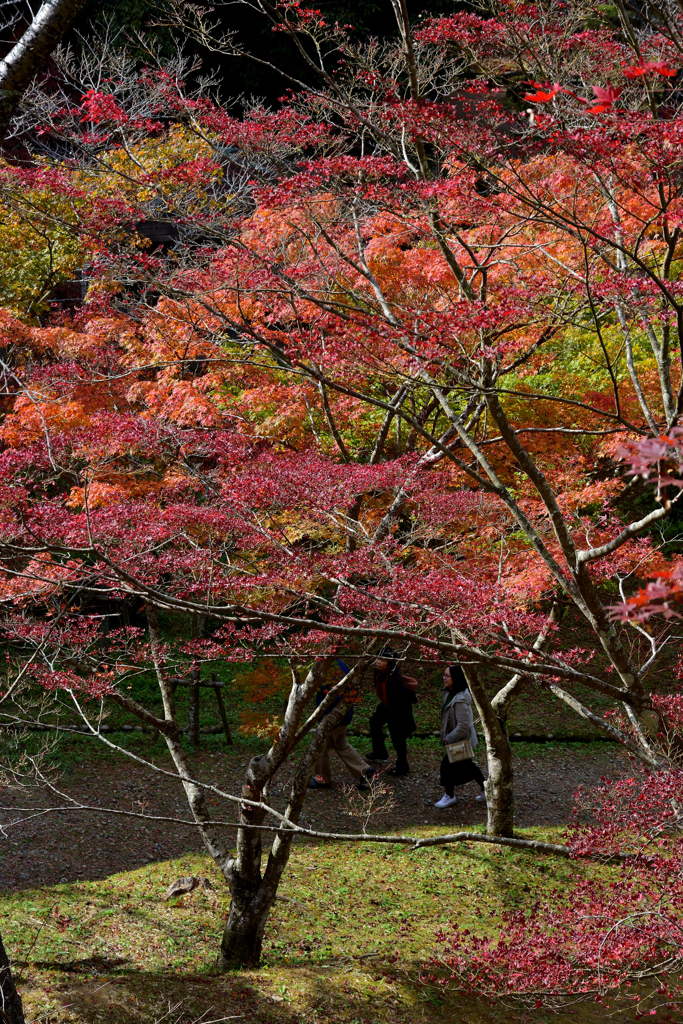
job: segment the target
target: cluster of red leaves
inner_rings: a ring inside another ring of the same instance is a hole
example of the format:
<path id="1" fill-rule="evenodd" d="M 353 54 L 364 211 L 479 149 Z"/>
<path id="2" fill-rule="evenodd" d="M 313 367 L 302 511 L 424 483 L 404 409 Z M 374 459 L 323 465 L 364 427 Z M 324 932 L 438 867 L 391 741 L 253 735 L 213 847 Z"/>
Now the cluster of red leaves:
<path id="1" fill-rule="evenodd" d="M 610 86 L 604 87 L 592 86 L 597 102 L 594 106 L 588 106 L 588 104 L 595 101 L 580 98 L 571 90 L 565 88 L 558 84 L 542 83 L 531 82 L 530 84 L 536 89 L 535 93 L 525 94 L 524 100 L 535 103 L 548 103 L 561 93 L 571 96 L 586 107 L 587 113 L 598 114 L 610 110 L 621 95 L 622 89 Z"/>
<path id="2" fill-rule="evenodd" d="M 555 12 L 529 4 L 521 4 L 511 0 L 498 5 L 497 17 L 485 18 L 466 12 L 460 12 L 451 16 L 428 19 L 417 32 L 417 38 L 423 45 L 455 49 L 485 60 L 493 54 L 500 60 L 513 60 L 521 39 L 526 39 L 530 50 L 535 39 L 553 39 L 558 50 L 568 52 L 581 52 L 584 57 L 584 72 L 593 73 L 601 84 L 591 85 L 595 99 L 582 98 L 573 88 L 558 83 L 533 81 L 527 83 L 535 90 L 524 95 L 525 101 L 537 104 L 554 103 L 563 94 L 587 113 L 597 115 L 614 112 L 624 88 L 604 80 L 603 75 L 611 78 L 620 64 L 623 76 L 629 83 L 642 78 L 674 78 L 679 71 L 680 57 L 674 47 L 663 37 L 653 36 L 649 42 L 650 52 L 638 52 L 638 63 L 633 63 L 634 53 L 607 28 L 587 30 L 581 18 L 577 20 L 575 30 L 569 30 L 567 17 L 571 8 L 560 8 Z"/>
<path id="3" fill-rule="evenodd" d="M 683 599 L 683 562 L 676 562 L 671 569 L 662 569 L 657 572 L 655 578 L 639 589 L 624 602 L 614 606 L 613 613 L 615 618 L 622 621 L 646 621 L 654 615 L 660 614 L 667 618 L 682 618 L 681 603 Z"/>
<path id="4" fill-rule="evenodd" d="M 653 438 L 644 438 L 619 448 L 618 453 L 630 467 L 630 472 L 654 483 L 660 488 L 671 486 L 679 491 L 678 501 L 683 493 L 683 427 L 674 427 L 668 434 Z M 657 613 L 667 618 L 680 618 L 682 614 L 681 605 L 683 598 L 683 562 L 675 561 L 670 567 L 660 568 L 653 579 L 613 609 L 614 617 L 622 621 L 646 621 Z"/>
<path id="5" fill-rule="evenodd" d="M 568 837 L 573 859 L 628 855 L 615 879 L 598 870 L 568 888 L 556 889 L 547 900 L 536 901 L 529 910 L 503 913 L 501 923 L 495 923 L 497 912 L 479 914 L 486 935 L 476 936 L 455 926 L 439 935 L 443 952 L 433 965 L 448 968 L 450 979 L 466 990 L 484 992 L 494 996 L 518 994 L 537 1006 L 579 995 L 591 995 L 598 1002 L 617 995 L 644 1007 L 648 998 L 676 1012 L 681 995 L 680 972 L 683 961 L 683 839 L 680 832 L 683 801 L 683 769 L 651 773 L 642 769 L 633 777 L 615 782 L 604 780 L 596 791 L 577 793 L 577 823 Z"/>

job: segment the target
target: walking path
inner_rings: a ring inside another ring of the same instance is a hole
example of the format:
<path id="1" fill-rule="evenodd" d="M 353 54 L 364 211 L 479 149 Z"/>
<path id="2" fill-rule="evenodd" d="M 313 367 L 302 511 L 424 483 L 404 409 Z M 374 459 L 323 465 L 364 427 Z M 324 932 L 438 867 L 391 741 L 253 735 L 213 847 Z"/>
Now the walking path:
<path id="1" fill-rule="evenodd" d="M 165 861 L 202 848 L 192 827 L 103 814 L 70 812 L 34 816 L 0 834 L 0 891 L 46 886 L 82 879 L 97 879 L 155 861 Z M 630 764 L 622 751 L 611 745 L 583 747 L 577 744 L 553 747 L 538 745 L 538 752 L 526 745 L 524 756 L 515 756 L 516 823 L 519 827 L 557 825 L 569 820 L 573 795 L 580 785 L 594 787 L 602 776 L 627 772 Z M 457 805 L 443 812 L 432 807 L 442 792 L 438 779 L 439 751 L 410 751 L 411 776 L 397 779 L 382 775 L 380 809 L 367 826 L 369 831 L 403 831 L 442 824 L 450 830 L 484 824 L 487 809 L 474 799 L 479 789 L 473 784 L 466 786 Z M 59 783 L 61 788 L 90 804 L 185 818 L 189 817 L 180 784 L 159 776 L 150 776 L 143 768 L 129 761 L 93 758 L 71 768 Z M 364 805 L 340 762 L 333 757 L 334 789 L 309 793 L 301 823 L 321 830 L 358 832 Z M 200 753 L 195 760 L 198 775 L 231 792 L 239 793 L 247 754 L 233 751 L 227 754 Z M 12 809 L 26 805 L 36 810 L 55 802 L 39 792 L 22 793 L 6 788 L 0 790 L 0 823 L 5 826 L 19 815 Z M 222 820 L 234 821 L 234 806 L 216 800 L 211 807 Z M 284 779 L 271 795 L 275 807 L 284 809 Z M 233 837 L 235 829 L 227 828 L 226 834 Z"/>

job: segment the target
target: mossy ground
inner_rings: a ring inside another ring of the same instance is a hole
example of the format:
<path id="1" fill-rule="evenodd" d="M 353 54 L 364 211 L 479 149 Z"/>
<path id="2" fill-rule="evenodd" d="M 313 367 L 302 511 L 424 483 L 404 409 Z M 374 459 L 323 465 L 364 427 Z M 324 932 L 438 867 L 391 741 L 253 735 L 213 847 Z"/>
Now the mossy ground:
<path id="1" fill-rule="evenodd" d="M 589 1003 L 558 1013 L 490 1003 L 423 980 L 425 968 L 438 949 L 435 934 L 452 920 L 480 931 L 495 928 L 500 911 L 522 906 L 570 883 L 577 873 L 616 870 L 474 844 L 412 852 L 398 847 L 300 844 L 295 847 L 268 929 L 262 968 L 222 975 L 212 970 L 229 899 L 225 887 L 209 859 L 195 854 L 96 881 L 16 892 L 0 898 L 3 937 L 16 963 L 17 981 L 24 998 L 28 1019 L 50 1024 L 113 1022 L 143 1024 L 237 1019 L 267 1024 L 397 1024 L 460 1020 L 472 1024 L 501 1024 L 510 1020 L 565 1023 L 579 1019 L 587 1024 L 604 1020 L 606 1010 Z M 164 889 L 180 875 L 206 875 L 214 886 L 166 902 Z M 560 830 L 536 830 L 524 832 L 557 841 Z M 634 1020 L 631 1011 L 618 1010 L 619 1020 Z"/>

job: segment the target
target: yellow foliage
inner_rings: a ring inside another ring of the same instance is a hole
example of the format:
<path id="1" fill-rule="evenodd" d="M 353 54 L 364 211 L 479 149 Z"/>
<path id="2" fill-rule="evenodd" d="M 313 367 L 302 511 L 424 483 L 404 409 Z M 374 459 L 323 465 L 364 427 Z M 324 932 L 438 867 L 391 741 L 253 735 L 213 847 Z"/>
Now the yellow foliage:
<path id="1" fill-rule="evenodd" d="M 169 211 L 180 207 L 186 212 L 206 208 L 211 185 L 222 177 L 222 171 L 216 163 L 211 144 L 184 126 L 175 126 L 162 136 L 149 138 L 129 149 L 118 147 L 106 153 L 98 167 L 81 170 L 75 177 L 80 186 L 101 194 L 116 194 L 131 204 L 148 203 L 161 203 Z M 178 170 L 186 166 L 191 173 L 184 175 Z M 221 205 L 226 202 L 223 195 Z"/>
<path id="2" fill-rule="evenodd" d="M 7 165 L 0 162 L 0 304 L 20 318 L 34 320 L 49 307 L 50 296 L 57 285 L 74 279 L 85 260 L 85 246 L 77 234 L 78 214 L 72 200 L 47 187 L 28 189 L 10 173 L 5 173 Z"/>

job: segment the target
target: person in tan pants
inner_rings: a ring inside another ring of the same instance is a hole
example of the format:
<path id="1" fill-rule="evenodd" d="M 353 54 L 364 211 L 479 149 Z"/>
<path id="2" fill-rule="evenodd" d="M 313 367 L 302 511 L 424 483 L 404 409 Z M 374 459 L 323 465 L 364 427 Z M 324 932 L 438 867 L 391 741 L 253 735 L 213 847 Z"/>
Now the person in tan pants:
<path id="1" fill-rule="evenodd" d="M 375 768 L 368 764 L 353 746 L 349 742 L 347 736 L 347 729 L 353 717 L 353 707 L 351 707 L 339 724 L 328 736 L 325 747 L 319 756 L 316 765 L 316 773 L 309 783 L 309 788 L 316 789 L 326 789 L 331 788 L 331 773 L 330 752 L 334 751 L 349 770 L 357 782 L 360 789 L 368 789 L 369 781 L 375 773 Z M 316 704 L 320 705 L 325 697 L 328 687 L 321 687 L 316 696 Z M 340 696 L 324 714 L 328 714 L 340 703 Z"/>
<path id="2" fill-rule="evenodd" d="M 367 763 L 353 746 L 349 742 L 347 735 L 348 724 L 341 724 L 330 733 L 325 746 L 316 763 L 316 776 L 311 782 L 321 780 L 327 787 L 331 787 L 331 771 L 330 752 L 334 751 L 358 782 L 362 779 L 367 781 L 374 773 L 374 768 Z M 324 788 L 317 785 L 310 788 Z M 365 787 L 361 783 L 361 789 Z"/>

